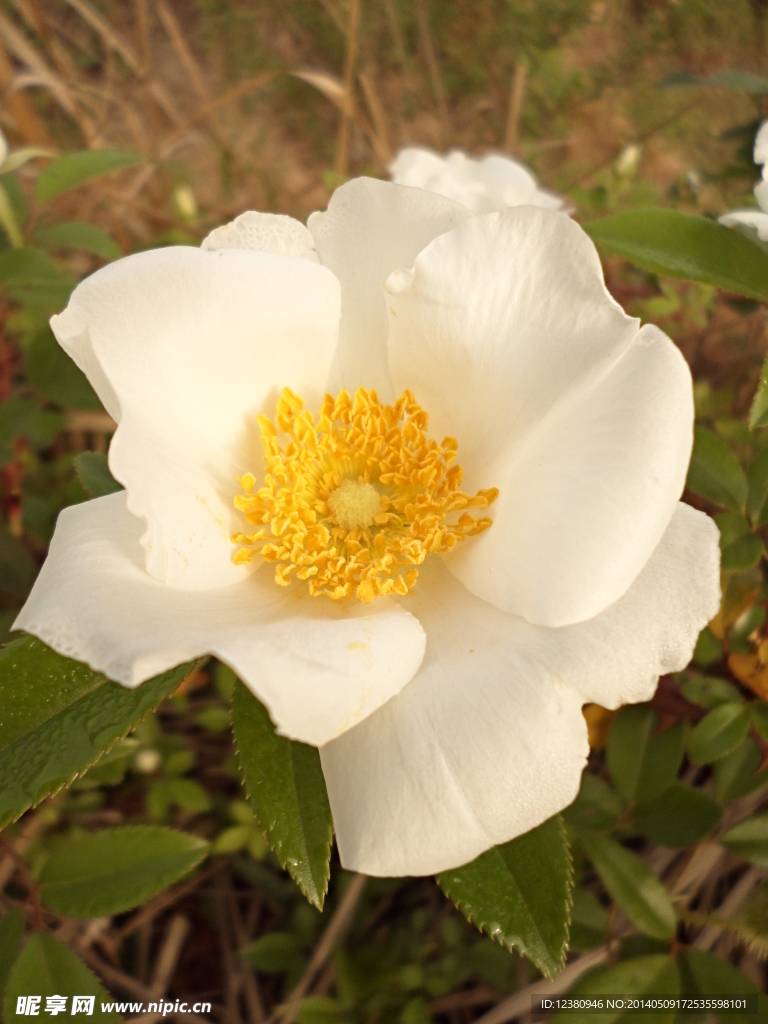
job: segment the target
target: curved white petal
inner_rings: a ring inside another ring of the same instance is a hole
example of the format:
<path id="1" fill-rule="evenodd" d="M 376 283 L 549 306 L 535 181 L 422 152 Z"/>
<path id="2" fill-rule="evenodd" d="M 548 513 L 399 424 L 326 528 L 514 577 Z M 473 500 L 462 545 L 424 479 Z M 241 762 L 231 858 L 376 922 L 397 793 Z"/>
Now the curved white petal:
<path id="1" fill-rule="evenodd" d="M 120 493 L 65 509 L 59 518 L 48 557 L 14 628 L 33 633 L 62 654 L 80 660 L 125 685 L 134 686 L 172 666 L 204 654 L 213 654 L 228 664 L 268 708 L 280 733 L 319 746 L 360 722 L 401 690 L 418 669 L 425 648 L 424 630 L 414 617 L 389 599 L 347 609 L 328 599 L 309 597 L 305 590 L 278 587 L 268 565 L 238 584 L 212 591 L 192 592 L 169 587 L 146 574 L 139 542 L 140 522 L 126 510 L 125 495 Z"/>
<path id="2" fill-rule="evenodd" d="M 250 570 L 232 563 L 231 532 L 243 527 L 233 508 L 238 476 L 249 470 L 258 472 L 263 462 L 256 414 L 272 414 L 282 386 L 289 386 L 313 406 L 321 397 L 336 344 L 339 312 L 339 284 L 329 271 L 307 260 L 241 249 L 210 251 L 184 247 L 149 251 L 114 262 L 77 286 L 65 311 L 50 322 L 60 343 L 87 375 L 119 426 L 108 454 L 111 472 L 127 488 L 129 510 L 146 520 L 145 546 L 148 572 L 172 585 L 195 589 L 223 586 L 243 578 Z"/>
<path id="3" fill-rule="evenodd" d="M 768 212 L 756 209 L 734 210 L 720 217 L 718 222 L 727 227 L 742 226 L 756 230 L 758 236 L 761 241 L 768 241 Z"/>
<path id="4" fill-rule="evenodd" d="M 230 222 L 215 229 L 208 234 L 201 244 L 201 249 L 213 251 L 230 248 L 248 249 L 308 259 L 314 262 L 319 262 L 311 234 L 302 223 L 286 215 L 247 211 Z"/>
<path id="5" fill-rule="evenodd" d="M 755 137 L 753 155 L 754 162 L 757 164 L 764 164 L 768 163 L 768 119 L 761 124 Z"/>
<path id="6" fill-rule="evenodd" d="M 557 626 L 592 618 L 624 593 L 654 550 L 682 492 L 692 443 L 693 407 L 690 375 L 681 354 L 661 332 L 627 317 L 606 292 L 594 245 L 575 223 L 562 214 L 526 207 L 474 219 L 436 240 L 418 257 L 412 271 L 397 272 L 389 278 L 391 372 L 397 388 L 409 386 L 429 413 L 432 435 L 457 437 L 467 490 L 496 486 L 501 493 L 492 511 L 494 524 L 486 533 L 458 547 L 448 565 L 473 593 L 503 610 L 541 624 Z"/>
<path id="7" fill-rule="evenodd" d="M 682 668 L 689 661 L 698 632 L 718 608 L 718 545 L 716 528 L 702 514 L 681 505 L 658 548 L 628 594 L 593 621 L 560 629 L 537 627 L 503 613 L 470 595 L 435 558 L 428 561 L 408 605 L 427 629 L 427 650 L 421 670 L 399 695 L 357 727 L 320 749 L 342 863 L 347 869 L 383 876 L 430 874 L 466 863 L 493 845 L 514 839 L 569 804 L 577 793 L 588 748 L 581 703 L 593 699 L 612 707 L 624 700 L 649 699 L 660 673 Z"/>
<path id="8" fill-rule="evenodd" d="M 339 346 L 329 387 L 333 393 L 343 387 L 352 392 L 359 386 L 376 389 L 384 402 L 395 398 L 390 379 L 386 350 L 387 330 L 387 313 L 382 285 L 389 274 L 398 267 L 411 265 L 419 252 L 436 237 L 470 216 L 467 210 L 442 197 L 369 178 L 359 178 L 346 183 L 334 192 L 327 211 L 310 215 L 308 223 L 321 262 L 340 279 L 342 289 Z"/>
<path id="9" fill-rule="evenodd" d="M 487 213 L 518 205 L 535 205 L 559 210 L 564 204 L 561 198 L 540 188 L 535 177 L 526 166 L 511 157 L 492 153 L 480 159 L 471 158 L 461 150 L 454 150 L 443 157 L 431 150 L 421 147 L 406 147 L 400 150 L 388 168 L 393 181 L 398 184 L 425 189 L 444 196 L 462 204 L 476 214 Z"/>

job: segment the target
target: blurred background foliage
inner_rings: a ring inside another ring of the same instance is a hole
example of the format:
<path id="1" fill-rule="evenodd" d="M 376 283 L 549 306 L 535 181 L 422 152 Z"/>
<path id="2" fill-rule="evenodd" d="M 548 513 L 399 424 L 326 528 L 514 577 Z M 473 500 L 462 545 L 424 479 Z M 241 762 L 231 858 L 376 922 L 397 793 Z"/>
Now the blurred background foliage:
<path id="1" fill-rule="evenodd" d="M 0 171 L 0 618 L 4 640 L 35 575 L 61 508 L 113 488 L 103 460 L 114 427 L 86 380 L 56 345 L 47 323 L 79 279 L 113 258 L 151 246 L 198 243 L 211 228 L 250 208 L 304 216 L 325 205 L 334 186 L 357 173 L 385 176 L 388 159 L 404 143 L 511 152 L 533 167 L 544 185 L 567 196 L 581 221 L 653 204 L 713 216 L 753 200 L 752 139 L 768 108 L 768 2 L 762 0 L 296 0 L 1 0 L 0 5 L 0 123 L 11 149 Z M 280 868 L 242 792 L 230 730 L 229 702 L 236 682 L 228 668 L 208 662 L 79 780 L 5 830 L 0 869 L 0 989 L 21 943 L 19 910 L 77 952 L 117 998 L 209 999 L 214 1020 L 254 1024 L 469 1021 L 497 1024 L 529 1013 L 525 988 L 539 976 L 527 961 L 473 930 L 431 880 L 358 881 L 335 865 L 324 915 L 308 904 Z M 569 949 L 602 973 L 581 975 L 583 991 L 662 991 L 670 953 L 697 992 L 719 993 L 764 990 L 768 932 L 768 642 L 765 556 L 768 480 L 768 429 L 747 420 L 768 343 L 766 307 L 704 285 L 664 279 L 607 256 L 608 287 L 629 312 L 657 323 L 679 343 L 695 374 L 698 430 L 687 500 L 716 517 L 723 546 L 724 607 L 700 638 L 690 670 L 662 681 L 654 702 L 614 713 L 587 707 L 592 753 L 578 799 L 565 814 L 577 873 Z M 40 907 L 38 884 L 60 849 L 97 829 L 134 823 L 170 825 L 210 841 L 212 857 L 188 879 L 153 896 L 137 911 L 81 918 Z M 523 990 L 523 1003 L 503 1002 Z"/>

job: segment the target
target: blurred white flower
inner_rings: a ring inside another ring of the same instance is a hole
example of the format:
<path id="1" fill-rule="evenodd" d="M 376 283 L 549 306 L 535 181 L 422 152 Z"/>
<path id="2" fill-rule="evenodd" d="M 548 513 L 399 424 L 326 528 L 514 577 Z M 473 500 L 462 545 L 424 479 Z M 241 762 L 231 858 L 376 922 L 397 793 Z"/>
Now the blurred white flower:
<path id="1" fill-rule="evenodd" d="M 624 147 L 615 162 L 614 166 L 617 174 L 624 177 L 631 177 L 636 173 L 639 163 L 642 150 L 639 145 L 633 143 Z"/>
<path id="2" fill-rule="evenodd" d="M 390 176 L 395 183 L 427 190 L 454 200 L 476 214 L 486 213 L 522 205 L 530 205 L 560 210 L 565 208 L 565 201 L 560 197 L 540 187 L 530 170 L 517 160 L 500 154 L 490 154 L 480 159 L 474 159 L 461 150 L 453 150 L 445 156 L 423 147 L 405 147 L 399 151 L 389 166 Z"/>
<path id="3" fill-rule="evenodd" d="M 720 223 L 727 226 L 742 226 L 756 230 L 758 237 L 761 241 L 768 241 L 768 179 L 766 175 L 766 164 L 768 164 L 768 119 L 761 124 L 756 134 L 753 154 L 754 162 L 762 166 L 762 173 L 761 180 L 753 188 L 759 209 L 745 209 L 731 211 L 718 219 Z"/>
<path id="4" fill-rule="evenodd" d="M 204 652 L 218 656 L 264 702 L 281 734 L 319 746 L 343 866 L 372 875 L 421 875 L 455 867 L 541 823 L 574 800 L 588 752 L 584 702 L 612 707 L 652 697 L 659 674 L 681 669 L 719 603 L 719 533 L 709 517 L 679 502 L 692 445 L 693 409 L 690 373 L 679 351 L 661 331 L 627 316 L 606 291 L 595 246 L 577 224 L 561 213 L 529 206 L 478 216 L 438 194 L 361 178 L 343 185 L 305 227 L 289 217 L 250 213 L 211 234 L 201 247 L 161 248 L 120 259 L 84 280 L 51 325 L 60 343 L 88 376 L 118 426 L 109 453 L 110 468 L 127 490 L 63 510 L 46 563 L 15 625 L 130 687 Z"/>

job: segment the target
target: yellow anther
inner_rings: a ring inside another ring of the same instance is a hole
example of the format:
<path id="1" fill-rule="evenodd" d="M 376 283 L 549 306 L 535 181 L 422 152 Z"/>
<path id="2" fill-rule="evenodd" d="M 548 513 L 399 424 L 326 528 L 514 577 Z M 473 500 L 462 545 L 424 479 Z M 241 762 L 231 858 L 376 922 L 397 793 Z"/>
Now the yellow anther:
<path id="1" fill-rule="evenodd" d="M 492 524 L 489 518 L 478 519 L 464 509 L 486 509 L 499 494 L 495 487 L 470 495 L 459 490 L 464 470 L 454 462 L 459 442 L 448 436 L 439 444 L 427 437 L 428 416 L 408 390 L 392 405 L 383 405 L 375 392 L 360 388 L 352 398 L 346 391 L 324 397 L 317 420 L 304 408 L 301 399 L 286 387 L 277 402 L 276 426 L 264 416 L 258 416 L 266 464 L 264 482 L 257 491 L 254 474 L 246 473 L 238 479 L 244 493 L 236 496 L 234 504 L 252 524 L 264 529 L 232 534 L 233 543 L 241 545 L 232 557 L 237 564 L 250 564 L 256 555 L 275 563 L 275 582 L 288 587 L 294 578 L 305 581 L 310 593 L 338 600 L 354 597 L 366 604 L 378 596 L 404 595 L 417 584 L 418 567 L 429 554 L 448 552 L 459 542 L 482 532 Z M 278 438 L 278 430 L 288 435 L 285 445 Z"/>

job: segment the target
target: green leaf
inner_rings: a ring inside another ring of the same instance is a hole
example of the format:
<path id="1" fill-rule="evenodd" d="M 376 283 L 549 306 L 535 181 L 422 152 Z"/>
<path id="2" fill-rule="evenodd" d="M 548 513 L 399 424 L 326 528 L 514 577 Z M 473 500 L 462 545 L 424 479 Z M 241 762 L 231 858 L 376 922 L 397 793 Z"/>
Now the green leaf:
<path id="1" fill-rule="evenodd" d="M 26 596 L 34 581 L 38 570 L 37 564 L 19 539 L 11 534 L 6 525 L 0 521 L 0 592 L 13 596 L 22 597 Z"/>
<path id="2" fill-rule="evenodd" d="M 590 972 L 569 991 L 569 996 L 587 998 L 592 995 L 643 996 L 659 997 L 680 995 L 680 978 L 675 961 L 667 954 L 635 957 L 610 968 L 600 968 Z M 580 1024 L 611 1024 L 618 1021 L 629 1021 L 639 1019 L 638 1014 L 624 1009 L 618 1009 L 614 1011 L 588 1012 L 559 1011 L 552 1020 L 562 1022 L 575 1019 Z M 651 1017 L 656 1024 L 665 1024 L 674 1020 L 676 1013 L 674 1009 L 667 1012 L 654 1012 Z"/>
<path id="3" fill-rule="evenodd" d="M 748 794 L 768 783 L 768 767 L 758 773 L 763 757 L 762 748 L 749 737 L 728 755 L 715 763 L 713 770 L 715 785 L 715 794 L 718 800 L 723 801 L 735 799 Z"/>
<path id="4" fill-rule="evenodd" d="M 591 860 L 606 890 L 617 905 L 641 932 L 659 939 L 670 939 L 674 936 L 676 928 L 675 912 L 668 893 L 659 879 L 641 859 L 611 838 L 586 830 L 579 830 L 578 836 L 579 841 Z"/>
<path id="5" fill-rule="evenodd" d="M 14 209 L 8 194 L 0 183 L 0 223 L 5 231 L 9 241 L 14 248 L 18 248 L 23 247 L 24 242 L 23 235 L 17 221 Z"/>
<path id="6" fill-rule="evenodd" d="M 693 655 L 693 661 L 698 665 L 706 667 L 721 659 L 723 654 L 723 642 L 716 637 L 708 627 L 704 627 L 697 640 Z"/>
<path id="7" fill-rule="evenodd" d="M 74 457 L 75 467 L 79 478 L 85 490 L 94 498 L 117 492 L 123 489 L 110 473 L 106 455 L 94 452 L 82 452 Z"/>
<path id="8" fill-rule="evenodd" d="M 245 962 L 265 973 L 282 973 L 290 969 L 301 954 L 301 944 L 298 938 L 293 934 L 284 932 L 271 932 L 239 949 L 238 956 Z"/>
<path id="9" fill-rule="evenodd" d="M 19 817 L 22 813 L 84 772 L 175 689 L 194 668 L 193 664 L 182 665 L 158 676 L 132 690 L 115 683 L 81 663 L 63 658 L 34 637 L 25 637 L 10 643 L 0 651 L 0 707 L 4 708 L 0 728 L 0 828 Z"/>
<path id="10" fill-rule="evenodd" d="M 50 330 L 46 329 L 35 338 L 25 355 L 25 366 L 30 383 L 52 402 L 66 409 L 102 409 L 101 403 L 84 374 L 58 344 Z"/>
<path id="11" fill-rule="evenodd" d="M 232 720 L 239 761 L 246 789 L 255 814 L 265 831 L 282 867 L 288 871 L 310 903 L 322 910 L 330 873 L 329 865 L 333 826 L 328 798 L 317 749 L 278 735 L 266 709 L 239 680 L 233 693 Z"/>
<path id="12" fill-rule="evenodd" d="M 739 822 L 719 838 L 720 842 L 738 856 L 749 862 L 768 868 L 768 812 L 751 816 Z"/>
<path id="13" fill-rule="evenodd" d="M 757 995 L 758 1014 L 730 1010 L 722 1019 L 735 1024 L 756 1024 L 768 1020 L 768 1000 L 758 987 L 735 968 L 726 960 L 709 953 L 689 947 L 682 950 L 678 958 L 678 966 L 680 973 L 683 993 L 687 995 L 708 997 L 727 995 Z"/>
<path id="14" fill-rule="evenodd" d="M 66 154 L 53 161 L 42 170 L 37 180 L 35 192 L 37 203 L 42 206 L 61 194 L 80 185 L 118 170 L 145 162 L 146 158 L 138 153 L 114 150 L 104 149 L 100 150 L 89 150 Z"/>
<path id="15" fill-rule="evenodd" d="M 727 755 L 743 741 L 749 728 L 750 721 L 748 709 L 740 702 L 729 702 L 721 704 L 715 708 L 700 722 L 693 729 L 688 736 L 687 747 L 688 756 L 694 764 L 710 764 Z"/>
<path id="16" fill-rule="evenodd" d="M 342 1002 L 329 996 L 317 995 L 307 997 L 301 1000 L 295 1018 L 297 1024 L 346 1024 L 354 1019 L 351 1009 Z M 404 1024 L 424 1024 L 424 1021 L 411 1021 Z"/>
<path id="17" fill-rule="evenodd" d="M 700 790 L 675 782 L 660 796 L 649 802 L 638 805 L 632 815 L 632 825 L 658 845 L 674 848 L 691 845 L 701 840 L 722 817 L 722 809 L 719 804 Z"/>
<path id="18" fill-rule="evenodd" d="M 624 803 L 617 793 L 605 782 L 590 772 L 583 772 L 579 793 L 575 801 L 563 812 L 566 823 L 579 827 L 595 829 L 608 829 L 613 827 L 624 810 Z"/>
<path id="19" fill-rule="evenodd" d="M 97 226 L 82 221 L 67 221 L 35 229 L 33 239 L 36 244 L 53 249 L 70 249 L 88 252 L 106 261 L 117 260 L 122 254 L 120 248 L 111 236 Z"/>
<path id="20" fill-rule="evenodd" d="M 761 377 L 750 409 L 749 420 L 749 425 L 752 430 L 768 424 L 768 356 L 762 366 Z M 768 474 L 768 464 L 766 460 L 768 456 L 768 448 L 755 459 L 753 465 L 755 480 L 755 495 L 753 500 L 755 508 L 760 507 L 761 513 L 766 500 L 765 489 L 767 485 L 765 478 Z"/>
<path id="21" fill-rule="evenodd" d="M 45 1017 L 46 997 L 55 995 L 67 997 L 66 1010 L 67 1019 L 71 1018 L 73 996 L 95 996 L 93 1014 L 86 1019 L 112 1022 L 121 1024 L 121 1017 L 115 1012 L 102 1012 L 102 1002 L 111 1003 L 111 999 L 97 978 L 68 947 L 48 934 L 38 932 L 30 938 L 12 968 L 6 990 L 4 1004 L 4 1018 L 6 1022 L 17 1019 L 17 997 L 33 995 L 42 997 L 37 1018 Z"/>
<path id="22" fill-rule="evenodd" d="M 747 512 L 754 526 L 759 527 L 768 522 L 768 446 L 752 462 L 747 472 L 748 487 Z M 768 420 L 768 378 L 764 367 L 761 388 L 765 380 L 765 416 Z M 753 402 L 753 410 L 755 406 Z"/>
<path id="23" fill-rule="evenodd" d="M 607 747 L 607 763 L 609 772 L 616 788 L 627 800 L 648 801 L 660 796 L 674 781 L 683 757 L 684 736 L 683 723 L 679 722 L 661 732 L 656 732 L 660 718 L 649 704 L 624 706 L 613 721 Z"/>
<path id="24" fill-rule="evenodd" d="M 768 741 L 768 702 L 759 699 L 752 702 L 749 706 L 750 718 L 752 726 L 761 738 Z"/>
<path id="25" fill-rule="evenodd" d="M 194 869 L 207 855 L 208 843 L 193 835 L 156 826 L 131 825 L 107 829 L 88 836 L 71 839 L 56 847 L 44 866 L 39 878 L 41 901 L 58 914 L 75 917 L 111 916 L 138 906 Z"/>
<path id="26" fill-rule="evenodd" d="M 571 913 L 569 947 L 569 951 L 583 951 L 602 944 L 605 940 L 607 931 L 607 916 L 604 909 L 596 897 L 589 891 L 577 886 L 573 891 L 573 904 Z"/>
<path id="27" fill-rule="evenodd" d="M 715 503 L 735 511 L 743 510 L 746 502 L 748 489 L 746 476 L 739 462 L 724 442 L 715 435 L 701 427 L 697 426 L 694 433 L 694 445 L 686 486 L 695 493 Z"/>
<path id="28" fill-rule="evenodd" d="M 721 571 L 726 572 L 738 571 L 752 568 L 758 564 L 763 552 L 763 540 L 755 534 L 747 534 L 734 541 L 722 550 L 721 561 Z"/>
<path id="29" fill-rule="evenodd" d="M 710 709 L 717 707 L 723 703 L 738 702 L 742 700 L 739 689 L 733 684 L 723 679 L 716 677 L 688 677 L 681 684 L 680 688 L 683 695 L 689 702 Z"/>
<path id="30" fill-rule="evenodd" d="M 153 819 L 160 820 L 166 816 L 169 807 L 178 806 L 189 813 L 196 814 L 203 813 L 209 810 L 211 806 L 211 800 L 205 789 L 198 783 L 191 779 L 171 778 L 158 781 L 151 787 L 147 799 L 148 812 Z"/>
<path id="31" fill-rule="evenodd" d="M 20 304 L 38 306 L 48 309 L 58 309 L 65 305 L 74 283 L 73 279 L 61 273 L 47 255 L 39 249 L 23 247 L 0 253 L 0 290 L 4 291 L 11 300 Z"/>
<path id="32" fill-rule="evenodd" d="M 586 231 L 596 243 L 618 254 L 638 266 L 661 275 L 703 282 L 734 293 L 763 301 L 768 300 L 768 254 L 748 238 L 710 219 L 667 209 L 650 208 L 620 213 L 583 225 Z"/>
<path id="33" fill-rule="evenodd" d="M 1 1007 L 11 969 L 19 954 L 25 929 L 25 914 L 19 907 L 5 914 L 0 920 L 0 1005 Z"/>
<path id="34" fill-rule="evenodd" d="M 514 840 L 492 848 L 467 865 L 436 875 L 438 884 L 468 920 L 508 949 L 517 949 L 525 955 L 548 977 L 554 977 L 563 965 L 567 948 L 571 888 L 573 883 L 572 863 L 562 820 L 559 815 Z"/>

